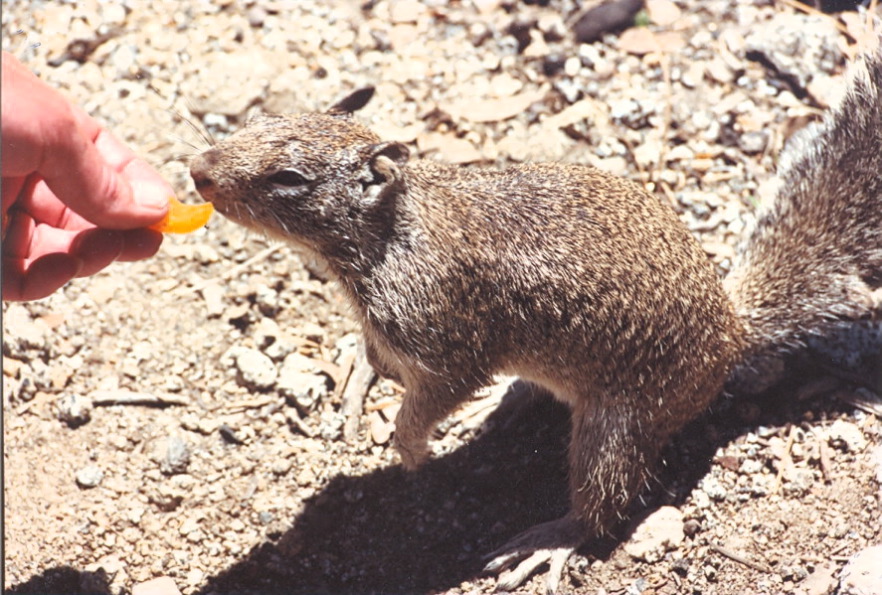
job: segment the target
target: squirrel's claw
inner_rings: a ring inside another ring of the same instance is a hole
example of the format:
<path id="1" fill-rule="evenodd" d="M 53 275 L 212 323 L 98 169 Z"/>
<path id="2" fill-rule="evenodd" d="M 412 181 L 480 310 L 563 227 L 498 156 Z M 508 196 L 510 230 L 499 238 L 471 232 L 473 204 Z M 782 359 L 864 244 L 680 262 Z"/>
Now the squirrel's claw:
<path id="1" fill-rule="evenodd" d="M 557 592 L 565 566 L 571 555 L 584 539 L 582 525 L 568 516 L 557 520 L 537 525 L 520 534 L 487 556 L 490 560 L 483 570 L 488 573 L 500 573 L 497 583 L 497 590 L 512 590 L 521 585 L 541 564 L 548 563 L 549 567 L 545 581 L 547 593 L 552 594 Z M 516 567 L 510 570 L 505 570 L 516 563 Z"/>

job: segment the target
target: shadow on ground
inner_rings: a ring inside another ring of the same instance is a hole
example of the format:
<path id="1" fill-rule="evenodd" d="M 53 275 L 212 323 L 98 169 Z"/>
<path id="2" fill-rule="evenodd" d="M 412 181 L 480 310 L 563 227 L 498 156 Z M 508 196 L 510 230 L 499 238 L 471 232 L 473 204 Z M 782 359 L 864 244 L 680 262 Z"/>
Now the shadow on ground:
<path id="1" fill-rule="evenodd" d="M 376 470 L 361 476 L 336 476 L 320 494 L 305 503 L 304 510 L 284 533 L 272 535 L 233 566 L 210 579 L 200 595 L 235 593 L 288 594 L 316 594 L 425 593 L 450 589 L 481 574 L 485 555 L 531 525 L 559 517 L 567 511 L 566 454 L 569 418 L 566 408 L 547 397 L 534 397 L 514 406 L 503 405 L 489 417 L 486 432 L 452 453 L 430 461 L 418 472 L 406 473 L 398 466 Z M 657 486 L 632 507 L 632 517 L 639 517 L 663 504 L 680 504 L 709 469 L 716 448 L 759 426 L 799 422 L 804 411 L 840 408 L 832 400 L 782 403 L 770 398 L 750 401 L 721 400 L 706 414 L 688 426 L 665 452 Z M 106 579 L 60 566 L 11 589 L 9 593 L 109 593 Z M 605 560 L 634 524 L 619 526 L 614 537 L 594 543 L 580 553 Z"/>

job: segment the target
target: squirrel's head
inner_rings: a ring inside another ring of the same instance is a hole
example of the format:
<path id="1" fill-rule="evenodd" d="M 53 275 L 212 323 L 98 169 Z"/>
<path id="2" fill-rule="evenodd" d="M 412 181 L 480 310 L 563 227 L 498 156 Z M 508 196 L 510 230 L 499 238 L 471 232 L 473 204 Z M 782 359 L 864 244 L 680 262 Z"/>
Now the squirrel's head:
<path id="1" fill-rule="evenodd" d="M 322 254 L 364 234 L 366 225 L 374 236 L 391 214 L 395 197 L 404 188 L 400 167 L 408 160 L 409 150 L 401 143 L 383 142 L 370 130 L 354 121 L 350 112 L 361 107 L 370 97 L 371 92 L 358 91 L 338 103 L 326 113 L 260 116 L 249 121 L 245 127 L 192 160 L 190 170 L 198 192 L 222 214 L 243 225 L 308 246 Z"/>

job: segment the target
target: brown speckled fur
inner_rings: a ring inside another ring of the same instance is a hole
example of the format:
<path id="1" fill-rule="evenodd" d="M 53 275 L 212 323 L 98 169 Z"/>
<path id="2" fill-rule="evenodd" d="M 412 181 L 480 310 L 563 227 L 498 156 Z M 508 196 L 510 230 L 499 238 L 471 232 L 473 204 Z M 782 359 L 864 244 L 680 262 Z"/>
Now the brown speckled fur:
<path id="1" fill-rule="evenodd" d="M 783 169 L 784 190 L 751 239 L 740 268 L 728 281 L 739 317 L 703 252 L 669 206 L 632 183 L 588 166 L 557 164 L 520 165 L 503 170 L 465 169 L 426 160 L 410 160 L 403 144 L 386 143 L 346 114 L 318 114 L 261 117 L 191 162 L 191 172 L 202 195 L 232 220 L 307 247 L 327 262 L 347 294 L 361 322 L 372 364 L 382 373 L 400 380 L 407 390 L 396 424 L 396 444 L 406 466 L 415 467 L 427 457 L 427 440 L 435 424 L 499 372 L 514 374 L 545 388 L 571 407 L 573 421 L 570 451 L 571 512 L 566 525 L 552 525 L 547 532 L 563 535 L 576 525 L 583 538 L 601 533 L 642 487 L 659 452 L 672 434 L 703 411 L 735 368 L 747 376 L 761 366 L 743 364 L 804 340 L 802 335 L 833 317 L 864 318 L 870 288 L 879 286 L 882 261 L 880 226 L 882 70 L 878 58 L 843 105 L 804 151 Z"/>
<path id="2" fill-rule="evenodd" d="M 784 357 L 809 345 L 823 354 L 835 349 L 876 351 L 870 355 L 882 369 L 882 342 L 864 340 L 882 329 L 882 235 L 882 50 L 853 65 L 848 91 L 843 100 L 824 120 L 795 135 L 782 155 L 779 166 L 780 189 L 778 195 L 758 221 L 757 226 L 740 251 L 740 260 L 725 283 L 740 319 L 745 322 L 748 349 L 730 381 L 732 391 L 759 392 L 777 383 L 786 372 Z"/>

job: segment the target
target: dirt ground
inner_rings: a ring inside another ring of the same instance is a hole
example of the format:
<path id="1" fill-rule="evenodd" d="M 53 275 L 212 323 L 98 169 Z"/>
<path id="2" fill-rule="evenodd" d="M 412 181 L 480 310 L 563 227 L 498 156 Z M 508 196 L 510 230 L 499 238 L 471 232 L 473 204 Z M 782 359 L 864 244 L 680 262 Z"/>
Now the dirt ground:
<path id="1" fill-rule="evenodd" d="M 358 330 L 339 294 L 316 267 L 285 247 L 214 216 L 206 230 L 167 238 L 155 259 L 114 266 L 36 303 L 3 304 L 4 522 L 4 593 L 129 593 L 139 582 L 169 576 L 183 593 L 490 593 L 496 580 L 481 573 L 485 555 L 533 524 L 560 517 L 567 509 L 565 459 L 568 412 L 548 399 L 520 403 L 501 386 L 482 393 L 437 429 L 434 459 L 417 473 L 404 473 L 388 439 L 402 390 L 385 379 L 372 385 L 353 440 L 346 440 L 342 401 L 357 349 Z M 759 203 L 772 193 L 775 159 L 786 137 L 833 102 L 861 18 L 853 12 L 823 16 L 766 1 L 649 2 L 633 27 L 579 45 L 570 28 L 589 3 L 456 0 L 311 3 L 288 0 L 257 2 L 56 2 L 11 0 L 2 4 L 2 46 L 93 114 L 171 180 L 184 200 L 197 201 L 186 171 L 186 159 L 243 124 L 250 113 L 319 110 L 356 88 L 373 84 L 378 94 L 358 116 L 387 139 L 409 143 L 413 152 L 475 168 L 528 160 L 587 162 L 639 181 L 674 205 L 724 275 Z M 843 404 L 834 393 L 855 388 L 798 378 L 761 399 L 721 399 L 665 450 L 657 482 L 609 538 L 588 544 L 570 561 L 562 585 L 564 592 L 622 594 L 846 593 L 849 586 L 841 571 L 852 556 L 881 543 L 882 425 L 877 417 Z M 669 531 L 666 544 L 649 541 L 638 527 Z M 525 593 L 544 593 L 541 574 L 522 587 Z"/>

